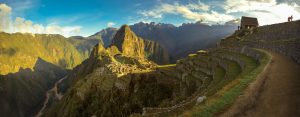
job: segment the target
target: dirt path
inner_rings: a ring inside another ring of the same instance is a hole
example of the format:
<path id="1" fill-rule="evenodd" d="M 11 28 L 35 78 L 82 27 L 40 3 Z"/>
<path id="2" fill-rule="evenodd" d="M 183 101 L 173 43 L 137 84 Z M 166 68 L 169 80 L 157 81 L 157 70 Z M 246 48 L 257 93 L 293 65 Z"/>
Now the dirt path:
<path id="1" fill-rule="evenodd" d="M 273 52 L 269 52 L 272 56 L 272 63 L 268 64 L 265 70 L 259 75 L 257 80 L 252 83 L 246 90 L 245 94 L 239 97 L 235 103 L 225 112 L 220 116 L 227 117 L 242 117 L 240 116 L 248 117 L 300 117 L 300 66 L 289 58 L 279 54 Z"/>

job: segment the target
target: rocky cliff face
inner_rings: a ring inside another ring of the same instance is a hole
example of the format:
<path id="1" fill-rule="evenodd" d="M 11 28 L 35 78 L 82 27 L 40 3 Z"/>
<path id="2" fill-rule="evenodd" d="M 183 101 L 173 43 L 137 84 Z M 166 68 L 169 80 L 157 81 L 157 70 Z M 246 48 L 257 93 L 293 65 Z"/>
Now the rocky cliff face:
<path id="1" fill-rule="evenodd" d="M 164 48 L 157 42 L 148 40 L 144 40 L 144 43 L 145 47 L 144 47 L 146 59 L 147 57 L 148 59 L 153 61 L 158 64 L 165 64 L 169 63 L 169 57 L 168 53 L 165 48 Z"/>
<path id="2" fill-rule="evenodd" d="M 68 38 L 67 40 L 76 47 L 76 48 L 80 53 L 81 54 L 82 54 L 84 59 L 88 58 L 94 46 L 99 43 L 99 44 L 103 44 L 102 39 L 103 38 L 94 35 L 89 37 L 73 36 Z"/>
<path id="3" fill-rule="evenodd" d="M 112 41 L 112 46 L 116 46 L 121 53 L 126 56 L 142 58 L 143 59 L 145 58 L 144 43 L 143 39 L 141 38 L 136 36 L 135 33 L 133 33 L 128 25 L 123 25 L 118 31 Z"/>
<path id="4" fill-rule="evenodd" d="M 95 35 L 89 36 L 91 37 L 89 38 L 98 37 L 100 38 L 101 36 L 101 40 L 103 40 L 104 47 L 108 47 L 111 43 L 113 38 L 114 38 L 115 35 L 118 30 L 117 28 L 108 28 L 101 30 L 101 31 L 94 34 Z"/>
<path id="5" fill-rule="evenodd" d="M 66 95 L 58 104 L 53 107 L 47 112 L 46 116 L 92 116 L 93 114 L 99 116 L 115 116 L 128 115 L 140 103 L 147 103 L 143 101 L 139 102 L 141 97 L 133 95 L 133 91 L 132 87 L 135 80 L 126 77 L 131 77 L 131 73 L 138 73 L 149 72 L 153 70 L 156 65 L 152 62 L 139 58 L 135 56 L 128 56 L 128 53 L 124 54 L 122 52 L 118 52 L 118 54 L 110 53 L 113 47 L 105 49 L 100 43 L 94 47 L 90 57 L 86 60 L 80 65 L 75 68 L 64 82 L 62 88 L 68 89 L 68 92 L 64 95 Z M 130 96 L 137 98 L 137 102 L 133 103 L 129 100 Z M 135 79 L 141 82 L 147 82 L 147 80 L 143 80 Z M 89 112 L 85 111 L 88 107 Z M 154 88 L 150 86 L 146 88 Z M 142 89 L 139 93 L 143 93 Z M 85 110 L 83 111 L 79 113 L 80 110 Z"/>
<path id="6" fill-rule="evenodd" d="M 131 31 L 130 27 L 127 25 L 123 25 L 118 31 L 112 41 L 112 43 L 110 47 L 109 47 L 112 51 L 115 46 L 124 56 L 143 58 L 142 59 L 146 58 L 155 62 L 159 64 L 165 64 L 169 62 L 169 57 L 166 51 L 159 43 L 152 41 L 143 39 L 135 35 L 135 33 Z"/>

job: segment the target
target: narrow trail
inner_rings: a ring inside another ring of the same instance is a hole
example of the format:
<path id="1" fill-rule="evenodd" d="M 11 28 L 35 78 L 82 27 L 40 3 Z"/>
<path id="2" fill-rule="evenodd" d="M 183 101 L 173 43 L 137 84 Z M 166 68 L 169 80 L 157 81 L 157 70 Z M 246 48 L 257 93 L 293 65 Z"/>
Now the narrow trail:
<path id="1" fill-rule="evenodd" d="M 56 99 L 57 97 L 58 101 L 59 99 L 60 101 L 63 96 L 62 94 L 58 93 L 58 87 L 57 89 L 58 84 L 60 84 L 63 80 L 67 78 L 66 76 L 57 81 L 53 87 L 54 88 L 52 88 L 46 92 L 46 98 L 44 102 L 42 107 L 36 116 L 36 117 L 40 117 L 43 113 L 43 112 L 47 106 L 49 102 L 49 100 L 53 95 L 50 94 L 54 92 L 55 96 Z"/>
<path id="2" fill-rule="evenodd" d="M 258 76 L 257 80 L 252 83 L 246 90 L 245 94 L 239 97 L 235 103 L 227 110 L 220 116 L 223 117 L 300 117 L 300 66 L 295 62 L 291 59 L 283 55 L 272 52 L 268 52 L 272 55 L 272 60 L 270 64 L 268 64 L 265 70 Z"/>

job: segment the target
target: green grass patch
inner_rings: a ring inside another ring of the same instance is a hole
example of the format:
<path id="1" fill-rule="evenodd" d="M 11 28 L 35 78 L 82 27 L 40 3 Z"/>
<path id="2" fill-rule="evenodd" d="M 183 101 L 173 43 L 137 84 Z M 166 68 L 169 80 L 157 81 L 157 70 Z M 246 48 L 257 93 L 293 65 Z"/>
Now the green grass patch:
<path id="1" fill-rule="evenodd" d="M 175 67 L 177 65 L 175 64 L 170 64 L 166 65 L 159 65 L 158 68 L 162 68 L 171 67 Z"/>
<path id="2" fill-rule="evenodd" d="M 210 96 L 214 94 L 219 90 L 225 85 L 229 82 L 233 80 L 241 73 L 241 67 L 236 62 L 228 60 L 222 60 L 227 64 L 228 64 L 229 67 L 227 71 L 226 72 L 224 77 L 220 79 L 214 79 L 211 85 L 208 87 L 207 96 Z"/>
<path id="3" fill-rule="evenodd" d="M 187 56 L 192 57 L 193 57 L 197 55 L 198 54 L 190 54 Z"/>
<path id="4" fill-rule="evenodd" d="M 211 117 L 218 113 L 220 113 L 231 105 L 232 105 L 236 98 L 243 93 L 243 92 L 252 81 L 256 79 L 257 76 L 264 68 L 269 62 L 271 57 L 265 51 L 259 50 L 262 54 L 263 52 L 263 57 L 259 66 L 253 59 L 249 59 L 249 57 L 242 55 L 238 55 L 243 59 L 244 59 L 247 65 L 247 66 L 237 79 L 238 82 L 234 85 L 228 89 L 224 91 L 220 91 L 214 95 L 210 97 L 208 97 L 208 101 L 207 99 L 204 104 L 198 106 L 193 108 L 190 114 L 194 117 Z"/>

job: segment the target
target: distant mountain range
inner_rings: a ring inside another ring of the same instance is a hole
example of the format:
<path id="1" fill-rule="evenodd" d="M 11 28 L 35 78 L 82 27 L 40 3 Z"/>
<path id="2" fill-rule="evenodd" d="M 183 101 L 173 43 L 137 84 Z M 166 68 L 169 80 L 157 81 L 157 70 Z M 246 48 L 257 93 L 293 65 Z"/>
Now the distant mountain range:
<path id="1" fill-rule="evenodd" d="M 223 38 L 232 34 L 237 28 L 238 24 L 232 21 L 231 21 L 221 25 L 210 25 L 199 22 L 193 23 L 185 23 L 177 27 L 171 24 L 157 23 L 152 22 L 150 23 L 144 23 L 142 22 L 131 25 L 130 24 L 130 28 L 139 36 L 145 39 L 152 40 L 157 42 L 163 46 L 167 50 L 172 62 L 174 62 L 178 59 L 182 58 L 186 56 L 190 53 L 196 52 L 197 50 L 204 49 L 215 46 L 219 40 Z M 117 30 L 116 28 L 106 28 L 95 34 L 102 38 L 105 47 L 110 46 L 111 42 L 113 36 Z"/>

